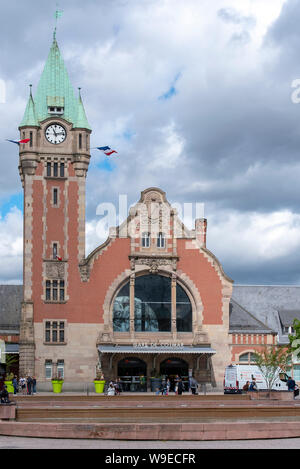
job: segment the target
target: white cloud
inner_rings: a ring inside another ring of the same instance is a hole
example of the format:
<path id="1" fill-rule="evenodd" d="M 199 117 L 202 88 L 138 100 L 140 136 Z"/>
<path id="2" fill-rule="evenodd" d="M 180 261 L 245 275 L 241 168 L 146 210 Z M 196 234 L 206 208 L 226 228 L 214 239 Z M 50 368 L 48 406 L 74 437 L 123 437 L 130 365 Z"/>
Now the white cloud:
<path id="1" fill-rule="evenodd" d="M 23 250 L 23 217 L 21 211 L 14 207 L 12 207 L 5 217 L 0 217 L 0 263 L 1 267 L 0 274 L 0 283 L 9 283 L 13 284 L 22 282 Z"/>

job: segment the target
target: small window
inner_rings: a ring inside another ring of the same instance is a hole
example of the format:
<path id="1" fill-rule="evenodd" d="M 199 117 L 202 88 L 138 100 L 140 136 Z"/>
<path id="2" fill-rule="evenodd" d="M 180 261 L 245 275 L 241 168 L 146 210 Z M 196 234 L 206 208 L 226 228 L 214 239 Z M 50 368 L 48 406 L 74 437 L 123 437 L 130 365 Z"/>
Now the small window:
<path id="1" fill-rule="evenodd" d="M 46 360 L 45 363 L 45 378 L 47 379 L 51 379 L 52 377 L 52 361 L 50 360 Z"/>
<path id="2" fill-rule="evenodd" d="M 57 243 L 53 243 L 53 247 L 52 251 L 53 249 L 52 256 L 53 254 L 53 259 L 56 259 L 58 254 L 58 250 Z"/>
<path id="3" fill-rule="evenodd" d="M 53 176 L 56 177 L 58 176 L 58 163 L 54 163 L 53 166 Z"/>
<path id="4" fill-rule="evenodd" d="M 61 163 L 60 166 L 60 177 L 64 177 L 65 175 L 65 173 L 64 168 L 65 170 L 64 166 L 64 163 Z"/>
<path id="5" fill-rule="evenodd" d="M 159 233 L 157 239 L 157 247 L 160 248 L 165 248 L 165 237 L 163 233 Z"/>
<path id="6" fill-rule="evenodd" d="M 33 145 L 33 133 L 34 132 L 30 131 L 30 147 L 34 146 Z"/>
<path id="7" fill-rule="evenodd" d="M 57 374 L 58 378 L 59 378 L 63 379 L 64 377 L 64 360 L 58 360 L 57 363 Z"/>
<path id="8" fill-rule="evenodd" d="M 79 149 L 82 149 L 82 135 L 80 132 L 79 137 Z"/>
<path id="9" fill-rule="evenodd" d="M 47 177 L 51 177 L 52 171 L 51 167 L 51 163 L 49 161 L 47 164 Z"/>
<path id="10" fill-rule="evenodd" d="M 142 238 L 142 247 L 149 248 L 150 246 L 150 233 L 143 233 Z"/>
<path id="11" fill-rule="evenodd" d="M 58 204 L 58 190 L 59 189 L 55 188 L 53 190 L 53 205 L 57 206 Z"/>

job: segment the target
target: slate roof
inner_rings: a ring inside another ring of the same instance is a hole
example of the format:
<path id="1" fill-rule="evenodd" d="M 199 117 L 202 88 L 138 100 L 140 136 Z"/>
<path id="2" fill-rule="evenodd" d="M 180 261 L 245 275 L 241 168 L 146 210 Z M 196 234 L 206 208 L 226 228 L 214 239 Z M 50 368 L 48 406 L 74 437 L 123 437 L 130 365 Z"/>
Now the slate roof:
<path id="1" fill-rule="evenodd" d="M 259 333 L 277 333 L 260 321 L 242 306 L 235 301 L 236 300 L 231 299 L 229 307 L 229 315 L 230 313 L 229 322 L 229 332 Z"/>
<path id="2" fill-rule="evenodd" d="M 23 300 L 23 285 L 0 285 L 0 332 L 9 331 L 18 331 L 20 326 L 21 308 L 21 304 Z"/>
<path id="3" fill-rule="evenodd" d="M 293 324 L 294 319 L 296 319 L 300 320 L 300 310 L 279 310 L 278 312 L 279 316 L 282 326 L 292 326 Z"/>
<path id="4" fill-rule="evenodd" d="M 238 285 L 233 286 L 232 300 L 234 300 L 253 315 L 256 318 L 270 328 L 278 333 L 278 344 L 285 344 L 289 342 L 287 334 L 283 334 L 281 321 L 279 313 L 281 311 L 300 311 L 300 286 L 281 286 L 273 285 L 269 286 L 257 285 L 248 285 L 246 286 Z"/>

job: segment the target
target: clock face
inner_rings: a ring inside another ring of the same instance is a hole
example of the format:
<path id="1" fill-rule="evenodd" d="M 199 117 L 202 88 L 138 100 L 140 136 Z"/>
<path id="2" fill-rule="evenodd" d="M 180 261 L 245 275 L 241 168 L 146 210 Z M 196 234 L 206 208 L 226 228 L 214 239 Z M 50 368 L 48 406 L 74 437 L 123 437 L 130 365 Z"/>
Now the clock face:
<path id="1" fill-rule="evenodd" d="M 50 124 L 46 129 L 45 134 L 46 138 L 50 143 L 55 144 L 59 144 L 63 142 L 66 138 L 67 133 L 66 132 L 65 128 L 59 124 Z"/>

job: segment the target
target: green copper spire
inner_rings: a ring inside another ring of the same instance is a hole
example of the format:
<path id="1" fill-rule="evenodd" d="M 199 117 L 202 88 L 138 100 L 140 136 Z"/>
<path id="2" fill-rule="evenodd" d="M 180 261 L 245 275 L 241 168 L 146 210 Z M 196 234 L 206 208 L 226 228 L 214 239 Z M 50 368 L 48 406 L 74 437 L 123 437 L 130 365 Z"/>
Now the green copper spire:
<path id="1" fill-rule="evenodd" d="M 78 106 L 70 80 L 63 60 L 60 53 L 56 39 L 55 34 L 54 35 L 52 46 L 39 83 L 35 97 L 35 106 L 37 118 L 39 122 L 53 115 L 49 112 L 50 108 L 59 108 L 63 109 L 63 113 L 60 114 L 61 117 L 74 124 L 77 118 L 77 110 Z"/>
<path id="2" fill-rule="evenodd" d="M 36 115 L 35 106 L 34 101 L 32 95 L 32 85 L 30 85 L 30 94 L 26 107 L 22 122 L 21 122 L 20 126 L 39 126 L 38 121 Z"/>
<path id="3" fill-rule="evenodd" d="M 74 128 L 82 128 L 91 130 L 91 128 L 89 125 L 86 115 L 83 103 L 82 101 L 81 92 L 80 93 L 81 88 L 79 88 L 79 98 L 77 107 L 78 111 L 77 112 L 77 116 L 76 120 L 74 124 Z"/>

